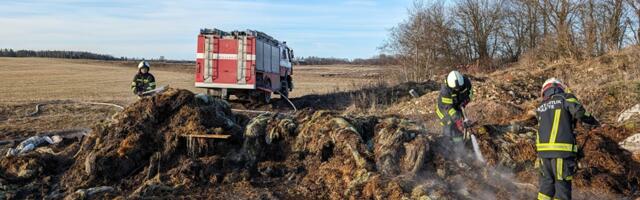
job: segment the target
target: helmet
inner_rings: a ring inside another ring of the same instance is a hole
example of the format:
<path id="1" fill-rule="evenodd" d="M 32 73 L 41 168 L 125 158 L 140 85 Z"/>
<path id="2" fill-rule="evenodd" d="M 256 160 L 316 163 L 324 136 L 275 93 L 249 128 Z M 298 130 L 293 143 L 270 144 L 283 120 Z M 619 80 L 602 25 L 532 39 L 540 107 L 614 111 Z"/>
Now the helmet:
<path id="1" fill-rule="evenodd" d="M 57 143 L 61 142 L 63 139 L 61 136 L 57 135 L 53 136 L 51 138 L 54 144 Z"/>
<path id="2" fill-rule="evenodd" d="M 563 91 L 565 91 L 566 87 L 566 85 L 556 78 L 549 78 L 543 83 L 541 91 L 541 96 L 544 96 L 544 92 L 549 89 L 554 88 L 558 88 L 562 90 Z"/>
<path id="3" fill-rule="evenodd" d="M 454 70 L 449 73 L 447 77 L 447 83 L 448 87 L 456 89 L 464 84 L 464 79 L 463 75 L 459 72 Z"/>
<path id="4" fill-rule="evenodd" d="M 146 61 L 141 61 L 138 65 L 138 69 L 140 69 L 144 67 L 149 68 L 150 68 L 150 64 Z"/>

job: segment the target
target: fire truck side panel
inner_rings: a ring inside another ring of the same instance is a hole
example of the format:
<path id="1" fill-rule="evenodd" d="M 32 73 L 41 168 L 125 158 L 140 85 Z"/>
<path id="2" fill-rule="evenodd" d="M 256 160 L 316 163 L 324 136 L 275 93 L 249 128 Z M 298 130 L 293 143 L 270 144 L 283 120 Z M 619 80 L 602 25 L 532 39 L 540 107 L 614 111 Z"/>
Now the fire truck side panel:
<path id="1" fill-rule="evenodd" d="M 213 59 L 214 63 L 212 67 L 213 67 L 213 82 L 223 84 L 235 84 L 238 82 L 237 78 L 237 74 L 240 73 L 237 68 L 237 64 L 238 60 L 237 56 L 238 48 L 238 41 L 235 39 L 217 39 L 219 45 L 213 49 Z"/>
<path id="2" fill-rule="evenodd" d="M 259 71 L 264 71 L 264 62 L 263 64 L 264 58 L 264 49 L 263 51 L 264 46 L 264 42 L 259 40 L 256 43 L 256 70 Z"/>
<path id="3" fill-rule="evenodd" d="M 279 47 L 277 46 L 272 46 L 272 50 L 271 53 L 272 53 L 271 57 L 273 58 L 272 61 L 271 65 L 272 69 L 271 72 L 274 73 L 279 73 L 279 68 L 280 58 L 279 54 L 280 55 Z"/>

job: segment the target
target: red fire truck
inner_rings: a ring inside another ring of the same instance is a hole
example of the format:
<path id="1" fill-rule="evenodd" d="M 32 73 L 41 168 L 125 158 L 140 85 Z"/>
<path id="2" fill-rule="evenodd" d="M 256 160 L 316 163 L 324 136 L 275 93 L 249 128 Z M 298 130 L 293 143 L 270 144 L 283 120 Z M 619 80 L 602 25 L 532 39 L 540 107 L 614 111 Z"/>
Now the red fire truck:
<path id="1" fill-rule="evenodd" d="M 293 52 L 287 45 L 262 32 L 252 30 L 227 32 L 216 29 L 202 29 L 198 35 L 195 86 L 199 88 L 207 88 L 207 93 L 227 100 L 231 94 L 239 99 L 257 102 L 269 103 L 272 93 L 276 93 L 286 97 L 293 88 L 292 76 L 292 66 Z"/>

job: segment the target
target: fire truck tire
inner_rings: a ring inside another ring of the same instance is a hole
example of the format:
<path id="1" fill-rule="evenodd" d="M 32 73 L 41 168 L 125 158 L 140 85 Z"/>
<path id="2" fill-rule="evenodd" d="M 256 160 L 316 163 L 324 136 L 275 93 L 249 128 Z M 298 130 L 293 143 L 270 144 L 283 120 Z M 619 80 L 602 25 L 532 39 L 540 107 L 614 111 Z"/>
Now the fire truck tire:
<path id="1" fill-rule="evenodd" d="M 286 97 L 288 97 L 289 91 L 290 90 L 287 81 L 283 81 L 281 84 L 281 89 L 279 91 L 280 95 Z"/>
<path id="2" fill-rule="evenodd" d="M 271 97 L 271 93 L 269 92 L 263 91 L 260 96 L 263 98 L 261 98 L 263 102 L 263 103 L 268 104 L 270 103 Z M 266 83 L 264 84 L 266 88 L 271 89 L 271 81 L 268 79 L 266 79 Z"/>
<path id="3" fill-rule="evenodd" d="M 293 87 L 293 83 L 292 78 L 291 76 L 287 76 L 286 78 L 287 84 L 288 88 L 287 86 L 288 91 L 292 91 Z"/>

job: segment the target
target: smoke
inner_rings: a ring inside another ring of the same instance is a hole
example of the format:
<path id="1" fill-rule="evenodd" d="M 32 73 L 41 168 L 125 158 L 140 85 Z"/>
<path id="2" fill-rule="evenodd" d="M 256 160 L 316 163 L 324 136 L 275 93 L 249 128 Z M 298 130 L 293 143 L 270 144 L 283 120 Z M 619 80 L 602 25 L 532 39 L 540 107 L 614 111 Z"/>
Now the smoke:
<path id="1" fill-rule="evenodd" d="M 497 166 L 490 166 L 485 162 L 478 160 L 478 156 L 474 153 L 471 141 L 467 141 L 464 145 L 457 145 L 451 142 L 447 137 L 437 136 L 430 146 L 435 147 L 431 149 L 427 172 L 422 177 L 418 177 L 416 181 L 419 188 L 425 190 L 432 198 L 431 193 L 440 189 L 445 190 L 453 199 L 534 199 L 537 193 L 537 189 L 534 184 L 526 183 L 522 183 L 516 180 L 513 170 L 509 168 Z M 434 186 L 439 184 L 441 188 Z"/>

